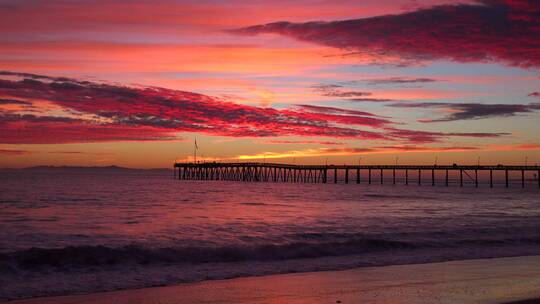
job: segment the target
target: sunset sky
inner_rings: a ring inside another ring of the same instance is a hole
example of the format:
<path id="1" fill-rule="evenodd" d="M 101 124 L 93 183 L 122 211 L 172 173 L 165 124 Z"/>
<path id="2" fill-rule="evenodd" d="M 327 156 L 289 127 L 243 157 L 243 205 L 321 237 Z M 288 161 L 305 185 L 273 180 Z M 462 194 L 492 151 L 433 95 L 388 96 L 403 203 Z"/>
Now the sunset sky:
<path id="1" fill-rule="evenodd" d="M 540 162 L 540 2 L 529 0 L 441 1 L 384 0 L 372 1 L 238 1 L 104 0 L 0 1 L 0 168 L 42 165 L 124 166 L 140 168 L 171 167 L 174 161 L 192 161 L 194 139 L 198 142 L 200 159 L 230 161 L 238 160 L 307 163 L 358 163 L 359 159 L 365 164 L 390 163 L 432 164 L 436 157 L 439 163 L 480 163 L 533 164 Z"/>

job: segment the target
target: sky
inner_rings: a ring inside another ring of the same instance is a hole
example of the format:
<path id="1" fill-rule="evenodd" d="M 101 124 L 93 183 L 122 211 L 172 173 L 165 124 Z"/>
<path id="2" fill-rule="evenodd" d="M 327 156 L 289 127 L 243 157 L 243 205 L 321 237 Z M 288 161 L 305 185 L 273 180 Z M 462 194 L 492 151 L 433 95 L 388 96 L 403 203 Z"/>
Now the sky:
<path id="1" fill-rule="evenodd" d="M 137 168 L 171 167 L 175 161 L 193 161 L 195 139 L 198 145 L 197 158 L 201 161 L 266 161 L 290 163 L 409 164 L 533 164 L 540 163 L 540 2 L 529 0 L 445 1 L 441 0 L 315 1 L 242 1 L 58 0 L 0 1 L 0 167 L 17 168 L 41 165 L 103 166 L 116 165 Z"/>

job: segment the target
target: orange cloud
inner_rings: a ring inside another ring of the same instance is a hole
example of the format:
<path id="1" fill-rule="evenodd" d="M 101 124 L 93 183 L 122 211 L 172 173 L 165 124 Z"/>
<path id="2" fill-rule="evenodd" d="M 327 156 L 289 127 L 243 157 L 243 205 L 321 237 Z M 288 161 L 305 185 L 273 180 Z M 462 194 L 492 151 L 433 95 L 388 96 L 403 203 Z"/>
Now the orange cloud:
<path id="1" fill-rule="evenodd" d="M 333 156 L 355 155 L 364 154 L 380 154 L 391 153 L 389 154 L 412 152 L 457 152 L 462 151 L 479 150 L 475 147 L 432 147 L 410 146 L 383 146 L 385 147 L 361 148 L 352 148 L 348 147 L 342 148 L 328 148 L 312 149 L 296 150 L 284 152 L 266 152 L 249 155 L 240 155 L 236 158 L 243 160 L 256 159 L 263 159 L 267 158 L 272 159 L 298 157 L 310 157 Z"/>

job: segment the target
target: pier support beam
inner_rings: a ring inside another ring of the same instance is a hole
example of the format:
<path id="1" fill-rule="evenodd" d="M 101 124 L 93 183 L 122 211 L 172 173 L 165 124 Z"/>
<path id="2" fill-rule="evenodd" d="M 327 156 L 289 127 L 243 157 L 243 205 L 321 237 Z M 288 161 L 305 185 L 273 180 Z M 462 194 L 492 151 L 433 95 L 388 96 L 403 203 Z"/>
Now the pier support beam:
<path id="1" fill-rule="evenodd" d="M 522 185 L 522 188 L 525 188 L 525 183 L 524 170 L 521 170 Z"/>
<path id="2" fill-rule="evenodd" d="M 349 182 L 349 170 L 347 167 L 345 170 L 345 183 L 348 184 Z"/>
<path id="3" fill-rule="evenodd" d="M 464 170 L 460 169 L 460 186 L 463 187 L 463 171 Z"/>
<path id="4" fill-rule="evenodd" d="M 368 183 L 371 184 L 371 169 L 368 169 Z"/>
<path id="5" fill-rule="evenodd" d="M 478 171 L 476 168 L 475 173 L 475 187 L 479 188 L 478 187 Z"/>
<path id="6" fill-rule="evenodd" d="M 449 171 L 447 168 L 445 171 L 445 186 L 448 186 L 449 184 Z"/>
<path id="7" fill-rule="evenodd" d="M 490 188 L 493 188 L 493 170 L 490 170 Z"/>
<path id="8" fill-rule="evenodd" d="M 405 185 L 408 185 L 408 169 L 406 169 L 405 172 Z"/>
<path id="9" fill-rule="evenodd" d="M 335 168 L 334 171 L 334 183 L 337 183 L 337 168 Z"/>
<path id="10" fill-rule="evenodd" d="M 510 187 L 509 186 L 509 183 L 508 170 L 505 170 L 505 180 L 506 188 Z"/>
<path id="11" fill-rule="evenodd" d="M 421 185 L 421 169 L 419 169 L 418 172 L 418 185 Z"/>
<path id="12" fill-rule="evenodd" d="M 393 172 L 393 183 L 395 186 L 396 182 L 396 170 L 394 167 Z"/>
<path id="13" fill-rule="evenodd" d="M 360 184 L 360 169 L 358 168 L 356 172 L 356 183 L 359 184 Z"/>
<path id="14" fill-rule="evenodd" d="M 432 169 L 432 186 L 435 186 L 435 171 L 436 170 Z"/>
<path id="15" fill-rule="evenodd" d="M 383 169 L 380 169 L 380 182 L 382 186 L 383 183 Z"/>

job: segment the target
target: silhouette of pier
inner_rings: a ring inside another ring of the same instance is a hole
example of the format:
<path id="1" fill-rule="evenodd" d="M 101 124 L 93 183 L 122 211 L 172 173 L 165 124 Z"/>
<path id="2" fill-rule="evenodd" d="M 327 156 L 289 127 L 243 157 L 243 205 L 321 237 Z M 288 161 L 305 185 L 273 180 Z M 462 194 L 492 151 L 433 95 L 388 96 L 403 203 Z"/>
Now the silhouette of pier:
<path id="1" fill-rule="evenodd" d="M 174 178 L 181 180 L 216 180 L 250 182 L 318 183 L 365 183 L 369 184 L 376 183 L 389 183 L 393 184 L 402 183 L 406 185 L 413 183 L 420 185 L 428 183 L 434 186 L 438 184 L 463 186 L 470 185 L 479 186 L 480 180 L 479 174 L 488 176 L 490 187 L 494 187 L 494 172 L 503 175 L 504 184 L 508 188 L 512 181 L 519 180 L 523 189 L 526 184 L 526 172 L 533 172 L 535 181 L 540 189 L 540 166 L 494 165 L 363 165 L 301 165 L 270 163 L 254 163 L 250 162 L 238 163 L 198 162 L 194 163 L 174 163 Z M 520 174 L 518 178 L 510 179 L 511 174 Z M 430 175 L 426 180 L 426 172 Z M 450 179 L 451 174 L 454 178 Z"/>

